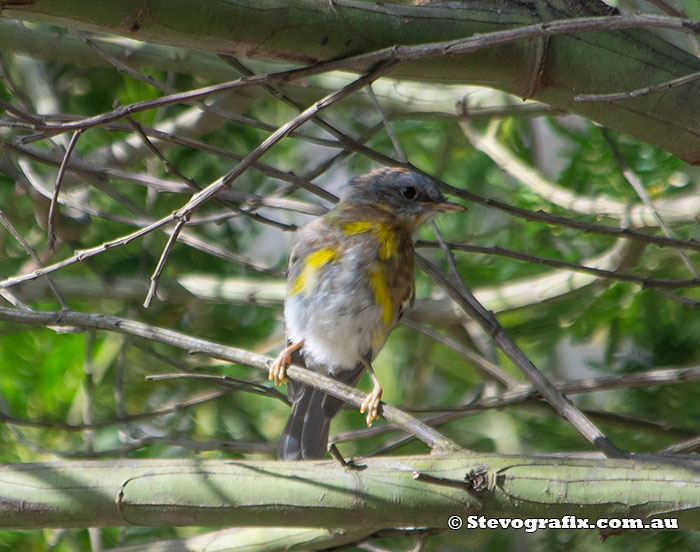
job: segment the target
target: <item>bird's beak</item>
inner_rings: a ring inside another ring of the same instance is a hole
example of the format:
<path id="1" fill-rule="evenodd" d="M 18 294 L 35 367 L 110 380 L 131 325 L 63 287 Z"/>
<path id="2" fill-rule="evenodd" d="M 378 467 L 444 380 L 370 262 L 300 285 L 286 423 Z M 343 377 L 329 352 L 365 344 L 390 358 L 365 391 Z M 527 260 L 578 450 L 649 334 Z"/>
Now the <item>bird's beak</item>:
<path id="1" fill-rule="evenodd" d="M 466 211 L 466 207 L 460 204 L 444 201 L 434 204 L 433 209 L 438 212 L 457 212 Z"/>

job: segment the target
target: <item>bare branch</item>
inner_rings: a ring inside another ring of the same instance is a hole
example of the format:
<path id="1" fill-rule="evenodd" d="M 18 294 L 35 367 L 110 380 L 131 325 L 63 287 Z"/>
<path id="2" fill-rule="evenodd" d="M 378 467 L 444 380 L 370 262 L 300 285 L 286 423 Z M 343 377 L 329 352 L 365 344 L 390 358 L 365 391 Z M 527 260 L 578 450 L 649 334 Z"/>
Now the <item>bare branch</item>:
<path id="1" fill-rule="evenodd" d="M 254 382 L 226 375 L 194 373 L 189 372 L 185 373 L 165 374 L 150 375 L 146 377 L 146 381 L 159 381 L 177 379 L 192 379 L 197 380 L 212 381 L 225 386 L 231 390 L 243 390 L 250 393 L 277 399 L 288 405 L 289 403 L 286 397 L 275 388 Z"/>
<path id="2" fill-rule="evenodd" d="M 196 194 L 180 209 L 143 228 L 125 236 L 104 243 L 99 246 L 78 252 L 69 258 L 49 266 L 37 270 L 29 274 L 10 278 L 0 282 L 0 288 L 5 288 L 52 272 L 113 248 L 124 245 L 172 222 L 192 215 L 199 207 L 218 193 L 241 175 L 250 165 L 256 161 L 277 142 L 288 135 L 293 130 L 301 125 L 318 112 L 338 101 L 392 70 L 394 65 L 386 65 L 360 78 L 336 92 L 317 102 L 277 130 L 250 153 L 231 171 Z"/>
<path id="3" fill-rule="evenodd" d="M 394 149 L 398 159 L 403 163 L 407 163 L 407 157 L 392 129 L 385 111 L 382 107 L 373 91 L 372 86 L 368 84 L 367 91 L 369 96 L 373 104 L 380 115 L 385 129 L 394 147 Z"/>
<path id="4" fill-rule="evenodd" d="M 188 336 L 181 333 L 122 318 L 101 314 L 94 314 L 71 311 L 47 312 L 27 312 L 14 309 L 0 308 L 0 320 L 38 326 L 55 325 L 68 325 L 86 329 L 98 329 L 136 336 L 180 348 L 192 353 L 201 354 L 255 368 L 267 373 L 273 359 L 262 355 Z M 359 408 L 367 395 L 332 378 L 298 366 L 289 366 L 287 373 L 289 378 L 321 390 L 325 393 L 338 398 Z M 416 419 L 389 405 L 383 404 L 382 415 L 388 422 L 410 433 L 433 449 L 450 450 L 462 450 L 458 445 Z"/>
<path id="5" fill-rule="evenodd" d="M 686 240 L 664 237 L 629 228 L 598 224 L 575 220 L 568 217 L 549 214 L 541 210 L 537 211 L 532 211 L 514 206 L 491 198 L 484 197 L 469 191 L 440 182 L 443 190 L 462 198 L 487 207 L 493 207 L 525 220 L 572 228 L 587 233 L 592 233 L 626 238 L 640 242 L 652 243 L 664 247 L 670 247 L 700 251 L 700 242 L 694 239 Z"/>
<path id="6" fill-rule="evenodd" d="M 601 132 L 612 152 L 615 160 L 622 171 L 625 179 L 635 191 L 649 211 L 651 212 L 665 235 L 670 238 L 674 237 L 658 210 L 651 201 L 641 181 L 637 176 L 625 162 L 621 155 L 619 150 L 605 129 L 601 127 Z M 677 249 L 676 253 L 688 268 L 691 274 L 697 278 L 699 275 L 698 271 L 689 258 L 683 251 Z"/>
<path id="7" fill-rule="evenodd" d="M 639 284 L 643 287 L 671 289 L 690 288 L 700 286 L 700 278 L 682 279 L 656 278 L 636 275 L 616 270 L 610 270 L 533 255 L 496 246 L 482 246 L 465 243 L 446 242 L 450 249 L 454 250 L 507 257 L 531 263 L 540 264 L 557 268 L 565 268 L 577 272 L 584 272 L 593 274 L 601 278 L 632 282 Z M 416 242 L 417 247 L 434 248 L 440 248 L 439 243 L 420 240 Z"/>
<path id="8" fill-rule="evenodd" d="M 41 260 L 36 252 L 26 241 L 7 218 L 1 210 L 0 212 L 0 224 L 2 224 L 38 266 L 42 266 Z M 50 277 L 46 276 L 46 280 L 47 284 L 64 309 L 69 309 L 68 305 L 62 294 L 58 289 L 53 281 Z M 22 304 L 22 307 L 29 308 Z"/>
<path id="9" fill-rule="evenodd" d="M 228 395 L 236 389 L 232 388 L 198 394 L 188 399 L 179 399 L 166 406 L 153 410 L 130 414 L 118 415 L 113 419 L 87 424 L 83 423 L 73 424 L 63 422 L 21 418 L 4 413 L 0 414 L 0 421 L 12 425 L 44 429 L 66 431 L 82 431 L 86 429 L 95 430 L 172 414 Z"/>
<path id="10" fill-rule="evenodd" d="M 609 457 L 620 458 L 626 455 L 613 445 L 597 427 L 577 408 L 549 382 L 519 348 L 509 338 L 493 314 L 482 306 L 464 284 L 458 274 L 452 253 L 445 244 L 436 226 L 433 223 L 433 228 L 443 251 L 448 260 L 454 283 L 449 282 L 435 266 L 420 255 L 415 256 L 419 267 L 435 280 L 465 311 L 477 321 L 482 328 L 490 334 L 496 343 L 562 417 L 570 421 L 574 426 L 588 441 L 601 450 Z"/>
<path id="11" fill-rule="evenodd" d="M 54 223 L 55 212 L 60 189 L 70 157 L 83 131 L 78 129 L 72 136 L 58 171 L 52 199 L 48 215 L 47 232 L 48 236 L 47 247 L 50 253 L 54 252 L 56 238 L 55 234 Z"/>
<path id="12" fill-rule="evenodd" d="M 28 274 L 14 276 L 6 279 L 0 282 L 0 289 L 10 287 L 26 281 L 32 280 L 44 275 L 49 274 L 58 270 L 114 248 L 125 245 L 150 233 L 170 223 L 176 218 L 174 214 L 171 214 L 166 217 L 148 225 L 136 231 L 116 239 L 105 242 L 93 248 L 77 251 L 71 256 L 59 262 L 43 267 L 41 267 Z"/>
<path id="13" fill-rule="evenodd" d="M 670 80 L 656 85 L 645 87 L 627 92 L 622 92 L 606 94 L 583 94 L 574 97 L 574 101 L 579 102 L 614 102 L 648 95 L 694 82 L 700 78 L 700 72 L 695 72 L 685 76 Z"/>
<path id="14" fill-rule="evenodd" d="M 430 328 L 421 325 L 409 318 L 403 318 L 400 322 L 400 324 L 429 337 L 463 356 L 466 360 L 472 364 L 482 377 L 495 380 L 506 387 L 511 388 L 518 385 L 518 381 L 511 377 L 498 366 L 455 340 L 445 336 Z"/>
<path id="15" fill-rule="evenodd" d="M 143 304 L 144 308 L 149 308 L 150 305 L 156 293 L 159 280 L 165 265 L 165 263 L 180 233 L 189 218 L 188 214 L 178 221 L 175 227 L 172 231 L 155 269 L 151 277 L 151 283 L 146 297 Z"/>

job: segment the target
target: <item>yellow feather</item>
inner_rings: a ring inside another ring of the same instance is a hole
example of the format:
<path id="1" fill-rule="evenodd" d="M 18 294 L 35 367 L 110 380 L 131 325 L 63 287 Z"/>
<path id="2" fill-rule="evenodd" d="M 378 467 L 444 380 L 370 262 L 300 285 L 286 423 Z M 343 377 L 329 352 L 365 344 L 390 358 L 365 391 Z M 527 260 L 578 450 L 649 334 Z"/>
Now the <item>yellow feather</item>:
<path id="1" fill-rule="evenodd" d="M 369 282 L 375 296 L 376 303 L 382 308 L 382 316 L 385 327 L 389 328 L 393 320 L 394 315 L 392 302 L 385 275 L 384 271 L 382 267 L 378 267 L 369 277 Z"/>
<path id="2" fill-rule="evenodd" d="M 315 278 L 317 270 L 329 262 L 335 262 L 337 259 L 337 252 L 330 248 L 326 248 L 310 253 L 303 261 L 304 265 L 301 271 L 294 281 L 289 290 L 289 295 L 293 296 L 303 291 L 307 292 L 315 286 Z"/>
<path id="3" fill-rule="evenodd" d="M 379 244 L 379 254 L 380 258 L 385 260 L 390 258 L 397 253 L 398 249 L 397 237 L 393 229 L 390 225 L 382 222 L 360 221 L 348 222 L 343 227 L 345 235 L 353 235 L 367 232 L 371 232 L 377 240 Z"/>
<path id="4" fill-rule="evenodd" d="M 331 261 L 334 261 L 336 258 L 336 251 L 331 248 L 326 248 L 313 252 L 306 257 L 305 262 L 305 267 L 310 267 L 315 270 Z"/>
<path id="5" fill-rule="evenodd" d="M 367 232 L 372 230 L 375 225 L 369 221 L 357 221 L 344 224 L 343 228 L 345 235 L 352 235 Z"/>

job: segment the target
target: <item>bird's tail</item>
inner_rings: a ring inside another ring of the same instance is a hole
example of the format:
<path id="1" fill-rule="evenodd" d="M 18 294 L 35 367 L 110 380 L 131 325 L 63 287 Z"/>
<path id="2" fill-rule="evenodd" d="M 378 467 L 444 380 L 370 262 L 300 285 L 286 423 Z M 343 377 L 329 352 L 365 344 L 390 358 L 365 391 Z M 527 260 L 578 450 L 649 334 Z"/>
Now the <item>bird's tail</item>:
<path id="1" fill-rule="evenodd" d="M 324 457 L 326 452 L 331 417 L 324 412 L 323 403 L 328 396 L 320 391 L 297 382 L 289 381 L 288 386 L 294 388 L 295 401 L 294 401 L 291 414 L 281 435 L 278 446 L 278 459 L 285 460 L 319 459 Z"/>
<path id="2" fill-rule="evenodd" d="M 279 440 L 277 454 L 279 459 L 286 460 L 321 459 L 325 456 L 329 435 L 330 421 L 343 405 L 343 401 L 328 395 L 312 387 L 291 380 L 288 382 L 287 395 L 292 405 L 292 411 Z M 357 368 L 338 374 L 337 379 L 354 386 L 364 371 L 364 365 L 358 364 Z M 292 363 L 305 366 L 303 357 L 298 350 L 292 354 Z"/>

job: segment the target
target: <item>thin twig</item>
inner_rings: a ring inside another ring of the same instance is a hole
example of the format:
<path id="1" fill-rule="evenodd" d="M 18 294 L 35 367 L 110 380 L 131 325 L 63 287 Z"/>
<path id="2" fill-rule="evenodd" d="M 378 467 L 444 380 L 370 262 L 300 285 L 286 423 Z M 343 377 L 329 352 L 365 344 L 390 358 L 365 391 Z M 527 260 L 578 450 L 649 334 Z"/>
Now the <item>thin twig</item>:
<path id="1" fill-rule="evenodd" d="M 40 268 L 43 264 L 40 258 L 34 249 L 28 244 L 0 209 L 0 224 L 2 224 L 20 245 L 23 249 Z M 63 309 L 70 309 L 67 302 L 50 277 L 45 276 L 47 284 L 61 305 Z"/>
<path id="2" fill-rule="evenodd" d="M 272 146 L 308 120 L 317 113 L 336 102 L 352 94 L 362 87 L 393 70 L 396 66 L 395 64 L 385 65 L 354 81 L 337 91 L 332 93 L 318 101 L 288 122 L 280 127 L 250 153 L 233 169 L 226 175 L 193 196 L 185 206 L 173 214 L 178 218 L 186 214 L 190 214 L 225 187 L 235 180 L 254 162 L 264 155 Z"/>
<path id="3" fill-rule="evenodd" d="M 24 120 L 34 125 L 42 125 L 42 120 L 25 112 L 0 98 L 0 107 L 11 113 L 19 118 Z"/>
<path id="4" fill-rule="evenodd" d="M 6 301 L 15 307 L 20 309 L 29 311 L 32 310 L 30 307 L 8 290 L 4 289 L 0 289 L 0 297 L 4 298 Z"/>
<path id="5" fill-rule="evenodd" d="M 472 364 L 481 377 L 495 380 L 507 388 L 511 388 L 519 385 L 518 381 L 510 376 L 498 366 L 484 358 L 483 356 L 469 349 L 455 340 L 445 336 L 430 328 L 421 325 L 407 318 L 403 318 L 399 324 L 429 337 L 461 355 Z"/>
<path id="6" fill-rule="evenodd" d="M 67 170 L 73 172 L 81 174 L 88 174 L 103 178 L 121 179 L 137 183 L 154 189 L 159 192 L 178 193 L 190 192 L 189 187 L 176 181 L 152 176 L 145 173 L 136 173 L 124 170 L 96 165 L 73 159 L 68 161 Z M 12 152 L 45 164 L 60 167 L 65 156 L 59 157 L 52 153 L 33 148 L 0 141 L 0 146 Z M 128 208 L 133 211 L 138 210 L 133 203 L 129 203 Z M 93 184 L 96 188 L 99 184 L 99 178 Z"/>
<path id="7" fill-rule="evenodd" d="M 695 429 L 674 426 L 662 421 L 651 420 L 640 417 L 594 409 L 586 409 L 584 412 L 593 419 L 601 423 L 617 426 L 628 430 L 643 431 L 667 438 L 685 438 L 697 434 Z"/>
<path id="8" fill-rule="evenodd" d="M 465 108 L 464 102 L 460 101 L 458 107 L 458 112 L 417 111 L 392 113 L 389 117 L 392 121 L 401 120 L 426 121 L 459 121 L 463 120 L 474 121 L 489 121 L 496 119 L 521 117 L 526 118 L 532 118 L 550 115 L 560 115 L 566 112 L 548 105 L 535 102 L 529 102 L 524 104 L 487 106 L 472 108 L 474 107 Z"/>
<path id="9" fill-rule="evenodd" d="M 178 222 L 167 244 L 151 279 L 151 285 L 143 307 L 148 308 L 156 291 L 158 279 L 163 268 L 168 255 L 180 231 L 191 215 L 200 205 L 213 196 L 222 186 L 227 186 L 242 174 L 248 167 L 252 163 L 258 159 L 276 143 L 313 116 L 322 109 L 336 102 L 354 92 L 362 85 L 368 84 L 380 76 L 389 72 L 393 67 L 385 66 L 353 82 L 337 92 L 333 93 L 316 103 L 286 124 L 281 127 L 263 142 L 231 171 L 221 179 L 193 196 L 185 207 L 176 212 Z"/>
<path id="10" fill-rule="evenodd" d="M 177 223 L 175 227 L 172 231 L 163 250 L 156 267 L 151 277 L 150 282 L 149 289 L 143 304 L 144 308 L 149 308 L 154 297 L 157 291 L 158 282 L 162 273 L 168 257 L 181 231 L 187 222 L 189 215 L 184 215 Z"/>
<path id="11" fill-rule="evenodd" d="M 288 225 L 284 225 L 263 217 L 254 212 L 258 206 L 277 206 L 281 208 L 294 202 L 290 200 L 276 200 L 269 201 L 264 197 L 252 194 L 241 194 L 241 198 L 254 205 L 250 209 L 238 207 L 226 201 L 224 197 L 215 199 L 234 213 L 226 213 L 226 217 L 230 218 L 241 215 L 249 217 L 264 224 L 268 224 L 283 230 L 293 229 Z M 160 151 L 150 140 L 139 123 L 129 116 L 129 121 L 145 145 L 163 164 L 168 172 L 184 182 L 186 186 L 193 190 L 198 191 L 202 189 L 195 181 L 181 173 Z M 164 267 L 164 263 L 174 244 L 172 233 L 166 245 L 167 251 L 164 251 L 154 274 L 155 279 L 151 279 L 151 287 L 144 303 L 144 307 L 148 308 L 155 294 L 158 278 Z M 175 240 L 179 240 L 182 227 L 179 223 L 175 230 L 176 235 Z M 235 193 L 229 191 L 228 193 L 222 192 L 221 196 L 230 196 L 235 197 Z M 189 224 L 189 220 L 184 223 Z"/>
<path id="12" fill-rule="evenodd" d="M 683 12 L 677 9 L 664 0 L 646 0 L 655 6 L 668 15 L 675 17 L 684 17 L 685 15 Z"/>
<path id="13" fill-rule="evenodd" d="M 381 163 L 387 164 L 391 164 L 391 159 L 373 149 L 365 147 L 361 141 L 357 141 L 331 124 L 321 116 L 315 115 L 310 119 L 313 123 L 336 138 L 344 149 L 344 153 L 356 152 L 364 155 Z M 299 111 L 303 111 L 304 107 L 283 93 L 280 88 L 268 83 L 261 86 L 276 99 Z M 247 77 L 255 77 L 256 75 L 237 59 L 231 56 L 221 55 L 218 57 Z"/>
<path id="14" fill-rule="evenodd" d="M 158 178 L 145 174 L 132 173 L 115 169 L 100 167 L 82 162 L 76 163 L 72 160 L 69 165 L 69 170 L 129 180 L 143 184 L 159 191 L 175 193 L 182 193 L 191 191 L 190 185 Z M 286 231 L 295 230 L 295 226 L 282 223 L 262 216 L 255 212 L 256 206 L 248 209 L 226 204 L 233 211 L 261 223 Z M 29 148 L 10 144 L 0 141 L 0 146 L 42 162 L 59 165 L 59 161 L 50 154 Z M 104 192 L 133 212 L 142 215 L 145 212 L 125 196 L 106 187 L 99 178 L 91 184 Z M 269 203 L 263 198 L 250 194 L 236 194 L 228 190 L 222 190 L 221 199 L 230 199 L 234 200 L 249 199 L 262 205 Z M 86 213 L 94 210 L 82 208 Z"/>
<path id="15" fill-rule="evenodd" d="M 516 217 L 535 222 L 567 227 L 579 230 L 585 233 L 592 233 L 617 237 L 622 237 L 645 243 L 651 243 L 664 247 L 670 247 L 700 251 L 700 242 L 694 239 L 688 240 L 677 239 L 660 236 L 629 228 L 590 223 L 547 213 L 541 210 L 533 211 L 514 206 L 491 198 L 481 196 L 472 192 L 440 182 L 441 188 L 445 191 L 469 201 L 488 207 L 496 208 Z"/>
<path id="16" fill-rule="evenodd" d="M 185 373 L 165 374 L 149 375 L 145 377 L 145 381 L 159 381 L 177 379 L 191 379 L 208 381 L 212 381 L 225 386 L 231 390 L 243 390 L 250 393 L 270 397 L 279 400 L 288 405 L 289 403 L 287 397 L 274 388 L 258 383 L 226 375 L 194 373 L 190 372 Z"/>
<path id="17" fill-rule="evenodd" d="M 190 231 L 183 230 L 177 240 L 191 247 L 213 256 L 240 264 L 245 267 L 254 271 L 278 278 L 282 278 L 286 275 L 284 269 L 277 269 L 263 264 L 257 261 L 231 251 L 209 240 L 205 239 Z"/>
<path id="18" fill-rule="evenodd" d="M 637 89 L 627 92 L 623 92 L 604 94 L 584 94 L 575 96 L 573 101 L 580 102 L 613 102 L 645 96 L 658 92 L 670 89 L 697 81 L 700 77 L 700 72 L 696 72 L 655 85 Z"/>
<path id="19" fill-rule="evenodd" d="M 220 157 L 240 162 L 245 156 L 194 139 L 166 132 L 139 123 L 140 127 L 147 136 L 163 141 L 204 152 Z M 283 171 L 263 163 L 257 162 L 250 166 L 271 178 L 287 182 L 306 190 L 319 197 L 333 202 L 337 201 L 337 197 L 309 181 L 290 171 Z M 105 129 L 129 132 L 129 127 L 117 122 L 113 122 L 103 125 Z"/>
<path id="20" fill-rule="evenodd" d="M 475 203 L 491 208 L 495 208 L 517 217 L 527 220 L 573 228 L 588 233 L 594 233 L 619 237 L 624 237 L 638 241 L 656 244 L 660 246 L 700 250 L 700 243 L 695 240 L 686 240 L 672 239 L 647 233 L 629 228 L 623 228 L 573 220 L 567 217 L 552 215 L 541 210 L 533 211 L 513 206 L 503 202 L 476 194 L 467 190 L 451 186 L 443 182 L 439 182 L 443 190 Z M 315 178 L 341 157 L 349 153 L 345 151 L 312 171 L 307 176 L 307 181 Z M 391 165 L 404 166 L 422 174 L 426 174 L 408 164 L 402 164 L 397 160 L 382 156 Z M 134 179 L 134 175 L 127 173 L 117 176 L 121 178 Z M 12 149 L 19 147 L 1 143 L 5 147 Z M 305 179 L 301 179 L 299 186 L 305 187 L 302 183 Z M 37 151 L 34 155 L 40 155 Z M 109 172 L 115 172 L 111 168 Z"/>
<path id="21" fill-rule="evenodd" d="M 114 248 L 126 245 L 170 223 L 176 218 L 174 213 L 165 217 L 124 236 L 103 243 L 95 247 L 83 250 L 76 251 L 73 255 L 63 260 L 53 264 L 39 268 L 28 274 L 14 276 L 6 279 L 0 282 L 0 288 L 7 288 L 54 272 L 58 270 Z"/>
<path id="22" fill-rule="evenodd" d="M 536 263 L 557 268 L 565 268 L 573 271 L 590 273 L 603 278 L 631 282 L 639 284 L 645 288 L 660 288 L 671 289 L 690 288 L 700 286 L 700 278 L 682 279 L 655 278 L 635 275 L 614 270 L 609 270 L 533 255 L 495 246 L 481 246 L 465 243 L 447 242 L 448 247 L 453 250 L 507 257 L 530 263 Z M 424 240 L 416 241 L 416 247 L 435 248 L 441 247 L 438 243 Z"/>
<path id="23" fill-rule="evenodd" d="M 95 209 L 88 205 L 77 197 L 67 197 L 65 193 L 64 196 L 58 198 L 58 203 L 68 206 L 91 217 L 95 217 L 136 226 L 142 226 L 145 222 L 125 216 Z M 38 173 L 32 169 L 31 164 L 25 159 L 19 158 L 16 165 L 21 169 L 12 174 L 18 180 L 25 181 L 41 196 L 46 198 L 50 201 L 53 194 L 40 178 Z M 6 145 L 0 141 L 0 147 L 5 147 Z M 12 167 L 11 171 L 16 168 Z"/>
<path id="24" fill-rule="evenodd" d="M 665 447 L 658 452 L 661 454 L 677 454 L 690 453 L 696 451 L 700 445 L 700 435 L 695 437 L 691 438 Z"/>
<path id="25" fill-rule="evenodd" d="M 68 431 L 73 432 L 88 429 L 96 430 L 130 423 L 171 414 L 190 408 L 194 406 L 226 396 L 236 389 L 228 388 L 211 392 L 202 393 L 185 400 L 179 399 L 173 402 L 171 406 L 167 406 L 154 410 L 131 414 L 119 415 L 115 418 L 89 424 L 73 424 L 62 422 L 22 418 L 10 415 L 5 412 L 0 413 L 0 422 L 11 425 L 52 430 Z"/>
<path id="26" fill-rule="evenodd" d="M 695 309 L 700 309 L 700 301 L 695 300 L 681 295 L 677 295 L 669 291 L 662 289 L 657 289 L 656 292 L 671 300 L 675 301 L 687 307 Z"/>
<path id="27" fill-rule="evenodd" d="M 674 238 L 673 234 L 651 201 L 642 183 L 635 173 L 626 163 L 616 145 L 605 128 L 600 127 L 600 130 L 610 149 L 617 164 L 622 171 L 625 179 L 635 191 L 645 205 L 653 214 L 664 234 L 670 238 Z M 676 250 L 676 253 L 688 268 L 691 274 L 697 278 L 700 274 L 687 255 L 682 250 Z"/>
<path id="28" fill-rule="evenodd" d="M 48 237 L 47 246 L 49 252 L 53 254 L 55 247 L 56 236 L 55 235 L 55 213 L 60 189 L 68 164 L 71 155 L 80 137 L 84 130 L 80 129 L 75 132 L 71 138 L 58 171 L 48 215 L 47 232 Z"/>
<path id="29" fill-rule="evenodd" d="M 163 154 L 158 147 L 155 146 L 146 133 L 140 123 L 139 123 L 132 117 L 126 117 L 127 120 L 132 126 L 148 150 L 156 156 L 161 162 L 168 173 L 178 178 L 191 188 L 195 190 L 200 190 L 201 188 L 194 180 L 181 173 Z"/>
<path id="30" fill-rule="evenodd" d="M 568 395 L 590 393 L 614 390 L 677 384 L 700 381 L 700 365 L 686 367 L 666 368 L 608 376 L 601 376 L 561 382 L 553 385 L 563 394 Z M 542 397 L 532 385 L 520 384 L 499 394 L 481 398 L 466 405 L 455 407 L 434 406 L 418 407 L 403 407 L 404 410 L 411 412 L 477 412 L 489 409 L 498 409 L 518 404 Z"/>
<path id="31" fill-rule="evenodd" d="M 385 129 L 393 145 L 398 158 L 402 163 L 406 163 L 408 161 L 407 157 L 400 144 L 390 124 L 387 116 L 376 96 L 372 88 L 371 84 L 368 84 L 366 88 L 371 101 L 380 115 Z"/>
<path id="32" fill-rule="evenodd" d="M 326 172 L 333 166 L 354 153 L 348 150 L 344 150 L 333 155 L 327 159 L 319 163 L 305 174 L 303 178 L 310 180 L 314 180 Z M 357 141 L 360 143 L 364 143 L 374 136 L 383 126 L 381 122 L 366 130 Z M 396 165 L 393 162 L 389 165 Z"/>

